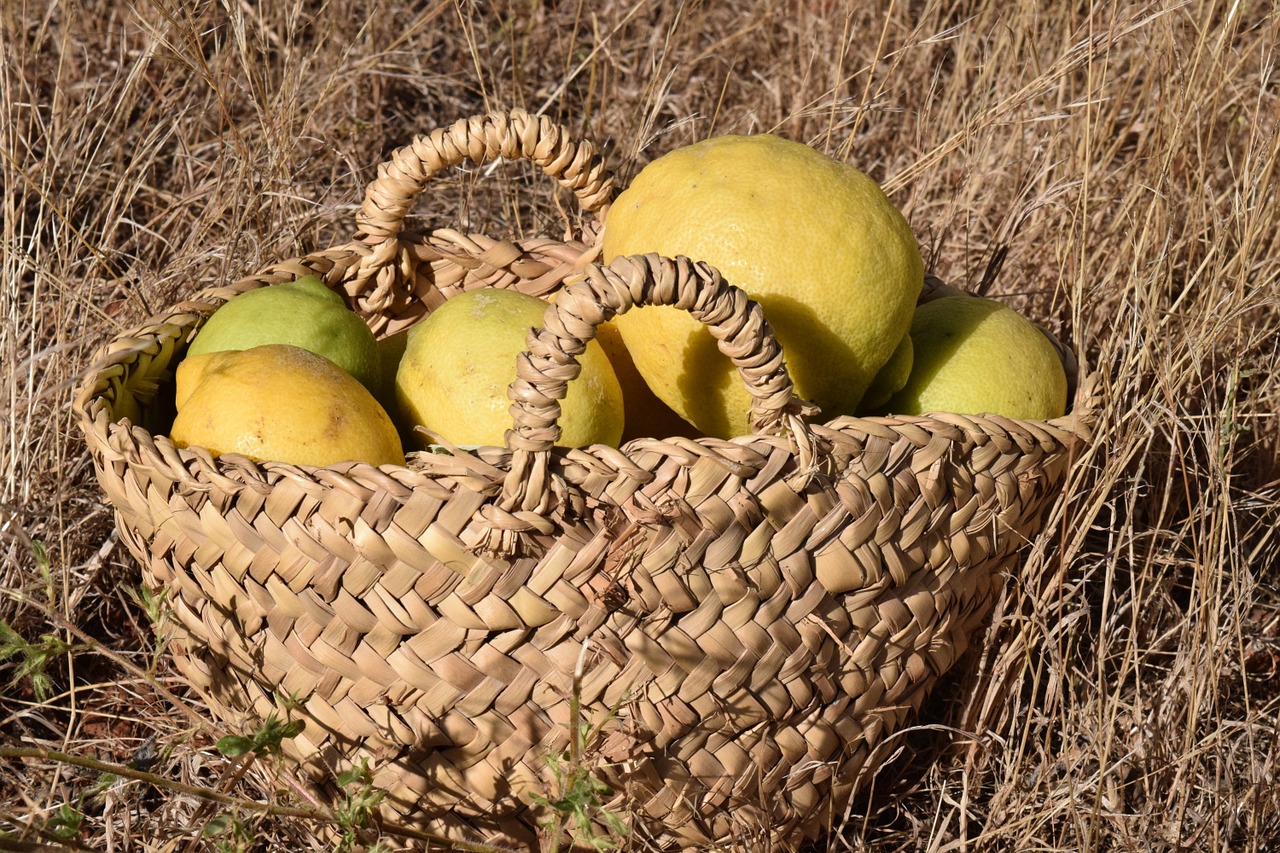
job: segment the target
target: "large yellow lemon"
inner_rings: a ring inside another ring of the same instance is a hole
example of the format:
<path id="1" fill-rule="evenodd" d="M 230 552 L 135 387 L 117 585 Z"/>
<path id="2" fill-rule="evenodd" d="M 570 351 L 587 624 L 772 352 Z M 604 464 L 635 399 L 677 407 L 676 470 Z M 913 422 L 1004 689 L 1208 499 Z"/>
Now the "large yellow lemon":
<path id="1" fill-rule="evenodd" d="M 547 302 L 513 290 L 482 288 L 450 298 L 411 330 L 396 376 L 396 394 L 402 417 L 461 446 L 502 446 L 513 421 L 506 389 L 516 377 L 517 356 L 525 350 L 528 331 L 542 325 Z M 569 384 L 561 406 L 559 446 L 576 447 L 596 443 L 618 445 L 625 421 L 622 392 L 610 361 L 598 342 L 592 340 L 580 358 L 581 374 Z M 430 444 L 430 438 L 419 433 L 421 443 Z"/>
<path id="2" fill-rule="evenodd" d="M 341 297 L 316 276 L 307 276 L 294 281 L 253 289 L 234 296 L 215 311 L 201 328 L 188 349 L 189 356 L 227 350 L 241 350 L 268 344 L 289 344 L 309 350 L 332 360 L 372 391 L 378 393 L 380 378 L 379 354 L 373 333 L 359 316 L 349 309 Z"/>
<path id="3" fill-rule="evenodd" d="M 761 304 L 781 344 L 799 396 L 820 406 L 825 417 L 853 413 L 869 384 L 902 341 L 923 283 L 923 263 L 909 224 L 870 177 L 807 146 L 770 135 L 717 137 L 676 150 L 648 164 L 610 208 L 603 235 L 603 258 L 651 252 L 708 261 Z M 708 434 L 730 437 L 747 433 L 750 397 L 708 331 L 688 314 L 670 307 L 645 307 L 620 316 L 615 321 L 640 373 L 656 394 L 684 418 Z"/>
<path id="4" fill-rule="evenodd" d="M 270 344 L 242 350 L 221 351 L 186 357 L 177 367 L 176 416 L 169 435 L 178 447 L 198 446 L 207 448 L 215 456 L 233 452 L 257 461 L 276 461 L 323 467 L 345 461 L 363 461 L 376 465 L 405 463 L 401 441 L 389 416 L 364 386 L 329 359 L 293 345 Z"/>
<path id="5" fill-rule="evenodd" d="M 924 303 L 916 311 L 910 334 L 915 353 L 911 373 L 904 387 L 890 398 L 884 409 L 895 414 L 920 414 L 939 411 L 968 414 L 992 413 L 1019 419 L 1051 419 L 1065 414 L 1068 384 L 1063 364 L 1054 346 L 1039 328 L 1002 302 L 973 296 L 951 296 Z"/>

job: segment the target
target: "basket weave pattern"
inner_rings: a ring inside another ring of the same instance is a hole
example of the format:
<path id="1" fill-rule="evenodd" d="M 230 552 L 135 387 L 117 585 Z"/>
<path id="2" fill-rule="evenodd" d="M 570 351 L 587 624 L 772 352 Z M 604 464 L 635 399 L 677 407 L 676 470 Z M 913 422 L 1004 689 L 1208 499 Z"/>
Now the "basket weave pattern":
<path id="1" fill-rule="evenodd" d="M 298 699 L 307 729 L 285 745 L 291 756 L 321 776 L 367 756 L 389 818 L 436 832 L 536 849 L 537 810 L 526 795 L 551 786 L 546 753 L 566 749 L 575 690 L 589 722 L 606 721 L 593 748 L 601 776 L 634 811 L 636 832 L 656 845 L 683 848 L 755 837 L 786 851 L 837 823 L 876 747 L 918 709 L 929 687 L 960 657 L 993 602 L 995 576 L 1014 569 L 1018 552 L 1036 532 L 1090 426 L 1087 390 L 1077 395 L 1075 414 L 1049 423 L 959 416 L 811 421 L 795 397 L 777 344 L 759 307 L 705 264 L 648 256 L 591 264 L 590 241 L 506 241 L 448 231 L 409 232 L 404 218 L 434 173 L 465 162 L 527 158 L 574 193 L 585 211 L 606 209 L 613 186 L 594 149 L 548 121 L 517 112 L 469 119 L 414 141 L 381 167 L 358 216 L 360 230 L 350 243 L 276 265 L 229 287 L 207 290 L 106 346 L 86 377 L 75 406 L 122 537 L 173 610 L 160 628 L 184 677 L 230 722 L 280 713 L 286 696 Z M 318 469 L 176 449 L 163 434 L 173 370 L 199 324 L 231 294 L 312 273 L 320 274 L 384 335 L 402 328 L 458 292 L 488 285 L 559 296 L 517 367 L 508 447 L 413 455 L 408 467 L 350 464 Z M 644 303 L 678 305 L 709 325 L 752 393 L 755 434 L 738 439 L 639 439 L 621 448 L 556 449 L 558 403 L 597 324 Z"/>

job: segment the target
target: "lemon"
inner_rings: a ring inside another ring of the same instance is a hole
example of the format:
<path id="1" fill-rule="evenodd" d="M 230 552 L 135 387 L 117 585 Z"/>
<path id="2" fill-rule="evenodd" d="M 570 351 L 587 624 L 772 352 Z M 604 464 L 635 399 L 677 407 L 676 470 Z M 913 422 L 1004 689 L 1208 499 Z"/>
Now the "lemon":
<path id="1" fill-rule="evenodd" d="M 910 375 L 914 358 L 914 348 L 911 337 L 908 333 L 901 340 L 888 361 L 880 370 L 869 385 L 859 406 L 859 411 L 872 410 L 882 405 L 897 391 L 905 385 Z"/>
<path id="2" fill-rule="evenodd" d="M 406 328 L 377 341 L 381 372 L 393 380 L 406 347 L 410 329 Z M 393 385 L 393 381 L 387 384 Z"/>
<path id="3" fill-rule="evenodd" d="M 696 437 L 697 431 L 653 393 L 639 373 L 615 323 L 608 322 L 598 326 L 596 339 L 608 356 L 621 388 L 624 405 L 624 424 L 623 441 L 641 437 L 666 438 L 675 436 Z"/>
<path id="4" fill-rule="evenodd" d="M 973 296 L 949 296 L 925 303 L 918 308 L 910 332 L 914 348 L 914 362 L 906 385 L 889 400 L 885 408 L 896 414 L 920 414 L 930 412 L 973 414 L 991 413 L 1019 419 L 1049 419 L 1064 415 L 1067 401 L 1067 379 L 1062 362 L 1052 343 L 1036 325 L 1002 302 Z"/>
<path id="5" fill-rule="evenodd" d="M 799 396 L 817 404 L 827 417 L 853 413 L 873 378 L 894 352 L 907 330 L 923 281 L 923 262 L 909 224 L 870 177 L 805 145 L 766 135 L 717 137 L 672 151 L 646 166 L 610 208 L 603 234 L 603 258 L 651 252 L 709 262 L 762 305 L 781 345 Z M 615 321 L 638 369 L 654 392 L 684 418 L 708 434 L 729 437 L 748 433 L 749 395 L 708 331 L 687 313 L 671 307 L 646 307 L 619 316 Z"/>
<path id="6" fill-rule="evenodd" d="M 395 377 L 407 343 L 410 327 L 377 340 L 377 351 L 379 359 L 379 370 L 380 380 L 375 396 L 383 405 L 391 409 L 396 408 L 395 385 Z"/>
<path id="7" fill-rule="evenodd" d="M 287 344 L 297 346 L 329 358 L 376 394 L 380 380 L 380 361 L 373 333 L 358 315 L 349 309 L 341 297 L 328 288 L 318 276 L 307 276 L 294 281 L 254 289 L 234 296 L 215 311 L 196 335 L 188 350 L 188 356 L 227 350 L 242 350 L 266 344 Z"/>
<path id="8" fill-rule="evenodd" d="M 402 417 L 444 437 L 448 442 L 463 446 L 501 446 L 513 421 L 506 389 L 516 377 L 517 356 L 526 350 L 526 337 L 530 329 L 541 326 L 548 303 L 517 291 L 484 287 L 449 299 L 411 330 L 396 376 L 396 394 Z M 600 344 L 593 339 L 579 359 L 582 373 L 568 385 L 566 396 L 560 402 L 560 445 L 574 447 L 597 443 L 618 445 L 625 421 L 622 392 L 611 364 Z"/>
<path id="9" fill-rule="evenodd" d="M 186 357 L 177 367 L 176 417 L 169 434 L 178 447 L 198 446 L 206 448 L 215 456 L 235 452 L 256 461 L 276 461 L 323 467 L 345 461 L 362 461 L 376 465 L 405 463 L 401 442 L 389 416 L 364 386 L 329 359 L 293 345 L 270 344 L 242 350 L 221 351 Z"/>

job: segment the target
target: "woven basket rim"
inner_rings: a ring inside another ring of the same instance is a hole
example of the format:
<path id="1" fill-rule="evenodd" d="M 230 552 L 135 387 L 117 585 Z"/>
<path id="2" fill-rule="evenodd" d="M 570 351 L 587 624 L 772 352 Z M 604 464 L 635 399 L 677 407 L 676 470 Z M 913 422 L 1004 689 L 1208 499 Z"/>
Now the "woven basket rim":
<path id="1" fill-rule="evenodd" d="M 567 130 L 546 118 L 517 109 L 466 118 L 413 139 L 380 164 L 355 217 L 357 230 L 348 242 L 271 264 L 232 283 L 207 287 L 146 319 L 98 348 L 85 372 L 72 407 L 85 434 L 107 440 L 113 420 L 99 417 L 100 403 L 132 353 L 184 346 L 199 323 L 235 293 L 316 273 L 346 297 L 380 336 L 397 330 L 396 320 L 387 318 L 410 264 L 443 257 L 480 268 L 502 268 L 524 280 L 540 272 L 553 286 L 598 258 L 600 231 L 614 197 L 615 181 L 594 143 L 573 139 Z M 502 159 L 527 159 L 575 195 L 583 211 L 596 215 L 584 241 L 533 238 L 505 241 L 446 228 L 407 233 L 406 216 L 435 173 L 462 163 L 486 164 Z M 972 433 L 1051 432 L 1089 439 L 1096 416 L 1099 384 L 1096 376 L 1079 377 L 1075 354 L 1042 328 L 1062 357 L 1073 392 L 1065 416 L 1045 421 L 1019 420 L 993 415 L 928 414 L 875 416 L 844 415 L 809 421 L 801 429 L 860 429 L 872 433 L 958 428 Z M 197 467 L 217 476 L 256 468 L 258 480 L 267 470 L 320 471 L 325 469 L 274 462 L 253 463 L 241 457 L 211 459 L 205 451 L 175 448 L 167 438 L 130 422 L 128 429 L 134 442 L 155 444 L 158 455 L 183 468 Z M 723 439 L 706 437 L 679 439 L 656 436 L 633 439 L 619 448 L 554 448 L 560 457 L 586 451 L 616 455 L 660 445 L 677 446 L 683 452 L 723 453 L 773 438 L 755 432 Z M 962 292 L 927 274 L 919 301 Z M 510 452 L 505 447 L 476 448 L 473 454 L 491 463 Z M 371 476 L 375 466 L 346 462 L 331 469 Z M 402 479 L 414 466 L 380 466 Z"/>
<path id="2" fill-rule="evenodd" d="M 82 376 L 72 408 L 84 431 L 106 439 L 112 425 L 125 422 L 97 418 L 94 405 L 105 397 L 113 377 L 129 354 L 165 345 L 165 337 L 177 346 L 179 337 L 165 334 L 166 330 L 182 330 L 189 339 L 196 326 L 232 295 L 268 285 L 267 279 L 283 282 L 294 280 L 293 276 L 317 273 L 328 279 L 333 275 L 322 268 L 336 255 L 359 256 L 368 250 L 363 244 L 351 242 L 272 264 L 229 285 L 209 286 L 155 313 L 97 348 Z M 861 429 L 870 433 L 954 427 L 970 432 L 1006 432 L 1020 429 L 1034 432 L 1045 429 L 1089 439 L 1100 407 L 1100 375 L 1092 372 L 1071 379 L 1076 387 L 1068 410 L 1063 416 L 1045 420 L 1019 419 L 993 414 L 970 414 L 935 412 L 916 415 L 838 415 L 814 421 L 811 425 L 819 429 Z M 272 461 L 254 462 L 234 454 L 214 458 L 201 448 L 178 448 L 162 433 L 153 433 L 141 425 L 129 423 L 127 430 L 138 440 L 154 442 L 162 447 L 160 456 L 183 462 L 184 469 L 197 462 L 200 469 L 225 473 L 255 468 L 263 472 L 274 471 L 319 471 L 329 469 L 349 476 L 358 471 L 420 471 L 411 464 L 374 466 L 359 461 L 322 467 Z M 695 444 L 712 451 L 751 446 L 762 440 L 773 446 L 778 436 L 750 433 L 728 438 L 701 436 L 692 438 L 653 436 L 634 438 L 616 448 L 601 444 L 578 448 L 558 446 L 552 451 L 561 457 L 604 447 L 625 454 L 634 449 L 653 449 L 654 443 L 673 445 L 688 451 Z M 512 453 L 506 446 L 450 448 L 479 458 L 496 465 Z M 1061 354 L 1072 352 L 1050 336 Z M 543 243 L 560 242 L 540 238 Z M 412 451 L 414 457 L 425 451 Z"/>

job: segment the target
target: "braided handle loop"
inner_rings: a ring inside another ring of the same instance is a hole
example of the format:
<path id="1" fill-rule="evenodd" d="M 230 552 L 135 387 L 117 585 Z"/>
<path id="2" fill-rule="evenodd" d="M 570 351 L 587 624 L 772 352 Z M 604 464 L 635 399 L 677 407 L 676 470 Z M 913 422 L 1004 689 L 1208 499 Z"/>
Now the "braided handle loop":
<path id="1" fill-rule="evenodd" d="M 520 109 L 459 120 L 452 125 L 418 137 L 396 151 L 378 167 L 376 179 L 368 185 L 356 222 L 365 242 L 376 245 L 394 242 L 414 201 L 433 174 L 468 161 L 478 166 L 500 159 L 526 159 L 574 193 L 585 211 L 598 211 L 612 201 L 613 181 L 594 143 L 572 140 L 567 129 L 545 117 L 532 116 Z"/>
<path id="2" fill-rule="evenodd" d="M 491 532 L 487 545 L 502 551 L 512 550 L 523 531 L 544 529 L 556 508 L 556 491 L 549 469 L 551 451 L 560 434 L 560 404 L 569 383 L 581 373 L 578 361 L 599 325 L 637 306 L 666 305 L 684 310 L 708 326 L 721 351 L 732 360 L 752 398 L 752 426 L 757 434 L 785 434 L 794 443 L 802 472 L 815 471 L 816 440 L 805 418 L 815 410 L 797 398 L 779 344 L 759 305 L 742 290 L 727 283 L 713 266 L 680 257 L 674 259 L 651 254 L 616 258 L 607 267 L 594 262 L 547 308 L 542 328 L 529 331 L 527 351 L 518 357 L 516 380 L 507 388 L 515 427 L 506 433 L 506 445 L 512 452 L 511 467 L 505 476 L 501 500 L 482 509 Z"/>

